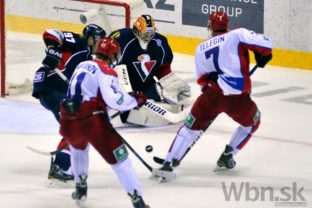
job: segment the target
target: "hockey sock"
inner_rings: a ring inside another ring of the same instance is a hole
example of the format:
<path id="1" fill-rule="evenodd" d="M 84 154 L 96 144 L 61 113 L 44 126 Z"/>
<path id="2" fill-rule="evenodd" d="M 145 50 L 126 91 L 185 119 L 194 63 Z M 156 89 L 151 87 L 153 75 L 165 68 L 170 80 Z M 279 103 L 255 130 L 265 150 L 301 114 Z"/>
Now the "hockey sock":
<path id="1" fill-rule="evenodd" d="M 63 150 L 55 155 L 55 159 L 54 159 L 53 163 L 58 165 L 61 169 L 63 173 L 70 174 L 72 173 L 66 173 L 69 172 L 71 171 L 69 169 L 71 165 L 70 158 L 70 151 L 69 147 L 68 147 Z M 61 149 L 62 148 L 66 145 L 68 145 L 67 141 L 63 138 L 62 138 L 57 147 L 57 149 Z"/>
<path id="2" fill-rule="evenodd" d="M 260 123 L 260 119 L 255 125 L 246 127 L 242 126 L 239 126 L 234 133 L 231 139 L 230 140 L 229 147 L 230 145 L 233 149 L 232 156 L 236 155 L 238 152 L 240 150 L 247 144 L 251 137 L 254 132 L 258 129 Z"/>
<path id="3" fill-rule="evenodd" d="M 120 182 L 124 189 L 127 193 L 131 193 L 135 190 L 137 190 L 138 195 L 141 196 L 142 194 L 141 188 L 135 171 L 132 164 L 131 160 L 128 158 L 123 161 L 116 164 L 112 165 L 112 168 L 118 177 Z"/>
<path id="4" fill-rule="evenodd" d="M 66 173 L 69 169 L 71 165 L 70 158 L 70 154 L 66 152 L 60 152 L 55 155 L 54 164 L 56 164 L 61 168 L 62 172 Z"/>
<path id="5" fill-rule="evenodd" d="M 84 175 L 88 175 L 89 159 L 89 149 L 90 145 L 88 144 L 86 148 L 83 150 L 77 149 L 70 145 L 71 153 L 71 161 L 73 173 L 75 177 L 75 183 L 80 183 L 80 179 L 79 176 Z"/>
<path id="6" fill-rule="evenodd" d="M 181 160 L 188 148 L 196 142 L 201 135 L 202 135 L 203 131 L 197 130 L 192 130 L 186 127 L 187 126 L 182 126 L 178 132 L 175 139 L 174 140 L 167 155 L 166 160 L 167 161 L 171 162 L 174 159 Z"/>

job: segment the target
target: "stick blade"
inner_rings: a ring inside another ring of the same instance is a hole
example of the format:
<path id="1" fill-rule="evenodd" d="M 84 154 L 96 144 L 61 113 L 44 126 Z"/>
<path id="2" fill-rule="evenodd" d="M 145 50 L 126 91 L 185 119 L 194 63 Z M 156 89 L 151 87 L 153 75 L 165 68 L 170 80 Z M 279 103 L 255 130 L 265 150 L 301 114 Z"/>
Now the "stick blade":
<path id="1" fill-rule="evenodd" d="M 155 156 L 154 155 L 153 160 L 154 162 L 158 164 L 163 165 L 165 161 L 165 159 Z"/>
<path id="2" fill-rule="evenodd" d="M 26 146 L 26 148 L 35 153 L 46 156 L 51 156 L 51 152 L 47 152 L 39 150 L 29 146 Z"/>

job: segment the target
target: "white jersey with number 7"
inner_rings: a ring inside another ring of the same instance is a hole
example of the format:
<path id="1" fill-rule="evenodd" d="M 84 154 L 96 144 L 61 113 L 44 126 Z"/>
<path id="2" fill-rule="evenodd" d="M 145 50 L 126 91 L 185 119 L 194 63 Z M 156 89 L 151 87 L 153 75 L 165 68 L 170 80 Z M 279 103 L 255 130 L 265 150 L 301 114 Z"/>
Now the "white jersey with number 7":
<path id="1" fill-rule="evenodd" d="M 271 54 L 272 48 L 272 41 L 263 35 L 243 28 L 239 28 L 210 38 L 198 45 L 196 49 L 195 62 L 197 79 L 203 75 L 212 72 L 218 72 L 218 84 L 224 93 L 229 94 L 234 94 L 251 93 L 251 82 L 249 74 L 249 50 L 265 56 Z"/>

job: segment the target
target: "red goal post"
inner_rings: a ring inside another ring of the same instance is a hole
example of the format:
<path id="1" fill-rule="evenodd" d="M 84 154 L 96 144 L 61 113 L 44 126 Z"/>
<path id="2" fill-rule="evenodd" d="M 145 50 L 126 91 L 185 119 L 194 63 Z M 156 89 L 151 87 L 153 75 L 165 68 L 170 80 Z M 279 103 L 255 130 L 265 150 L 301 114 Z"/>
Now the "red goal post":
<path id="1" fill-rule="evenodd" d="M 109 5 L 113 6 L 117 6 L 124 7 L 125 11 L 125 26 L 129 28 L 130 26 L 130 17 L 131 13 L 130 8 L 130 4 L 125 2 L 119 1 L 102 0 L 73 0 L 76 1 L 84 2 L 95 3 Z"/>
<path id="2" fill-rule="evenodd" d="M 91 23 L 100 24 L 108 33 L 112 30 L 124 27 L 131 27 L 131 19 L 136 17 L 140 11 L 140 6 L 144 4 L 144 0 L 65 0 L 55 5 L 49 4 L 48 8 L 44 5 L 45 0 L 28 0 L 42 5 L 22 5 L 24 1 L 14 0 L 0 0 L 0 56 L 1 60 L 0 65 L 0 92 L 1 98 L 8 95 L 12 96 L 22 93 L 31 91 L 32 87 L 32 81 L 36 70 L 41 66 L 41 62 L 45 55 L 44 50 L 44 44 L 42 40 L 42 34 L 45 29 L 52 28 L 80 33 L 85 25 Z M 92 14 L 92 18 L 83 24 L 80 20 L 84 13 L 88 18 Z M 42 10 L 30 11 L 35 8 L 39 8 L 39 6 L 43 6 Z"/>

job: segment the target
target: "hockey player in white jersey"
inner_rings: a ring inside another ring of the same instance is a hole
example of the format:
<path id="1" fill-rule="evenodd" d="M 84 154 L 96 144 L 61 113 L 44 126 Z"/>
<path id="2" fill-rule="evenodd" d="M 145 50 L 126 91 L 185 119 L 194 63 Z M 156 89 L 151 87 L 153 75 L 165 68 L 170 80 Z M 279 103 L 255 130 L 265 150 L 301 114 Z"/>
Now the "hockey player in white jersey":
<path id="1" fill-rule="evenodd" d="M 119 90 L 117 73 L 109 65 L 116 63 L 120 55 L 120 47 L 117 41 L 110 38 L 103 38 L 97 46 L 96 55 L 96 59 L 91 61 L 84 61 L 78 65 L 70 81 L 66 97 L 61 106 L 61 122 L 60 132 L 65 139 L 69 142 L 71 151 L 71 159 L 72 169 L 75 177 L 76 191 L 72 194 L 72 198 L 82 205 L 87 196 L 87 184 L 88 166 L 89 160 L 88 155 L 90 143 L 96 149 L 106 162 L 110 164 L 118 177 L 124 189 L 131 198 L 134 208 L 150 208 L 143 201 L 141 188 L 127 151 L 122 138 L 114 128 L 110 122 L 107 111 L 111 108 L 121 111 L 125 111 L 135 108 L 139 108 L 146 103 L 146 98 L 144 94 L 139 92 L 127 93 Z"/>
<path id="2" fill-rule="evenodd" d="M 172 171 L 174 166 L 178 166 L 181 160 L 203 133 L 217 117 L 221 113 L 225 113 L 240 125 L 234 133 L 217 162 L 217 166 L 223 169 L 231 169 L 235 167 L 236 163 L 233 157 L 244 147 L 251 137 L 254 132 L 258 129 L 260 122 L 260 111 L 250 96 L 251 92 L 251 82 L 249 72 L 249 49 L 254 53 L 257 64 L 257 66 L 262 68 L 272 59 L 272 41 L 265 36 L 243 28 L 236 29 L 231 31 L 228 30 L 228 18 L 225 12 L 216 12 L 211 14 L 208 20 L 208 29 L 211 33 L 211 37 L 196 47 L 195 63 L 197 82 L 200 86 L 202 90 L 202 94 L 196 100 L 183 126 L 179 129 L 175 138 L 168 152 L 161 170 L 165 170 Z"/>

